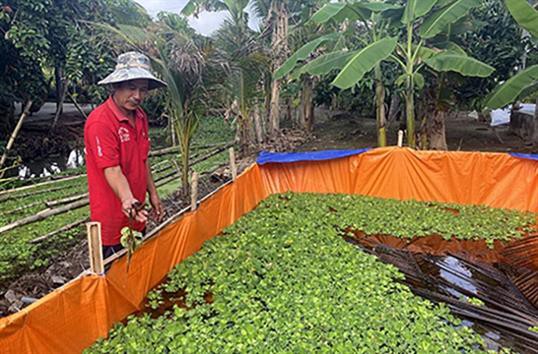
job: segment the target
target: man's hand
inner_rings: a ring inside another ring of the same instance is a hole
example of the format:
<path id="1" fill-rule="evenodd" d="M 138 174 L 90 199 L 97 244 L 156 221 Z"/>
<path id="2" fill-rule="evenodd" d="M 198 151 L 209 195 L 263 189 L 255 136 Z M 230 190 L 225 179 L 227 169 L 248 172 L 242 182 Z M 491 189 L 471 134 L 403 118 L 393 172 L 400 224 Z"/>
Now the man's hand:
<path id="1" fill-rule="evenodd" d="M 163 219 L 164 215 L 164 210 L 161 202 L 159 197 L 157 193 L 152 193 L 150 196 L 150 203 L 152 208 L 151 213 L 155 218 L 157 222 L 159 222 Z"/>
<path id="2" fill-rule="evenodd" d="M 143 205 L 141 205 L 139 201 L 134 198 L 128 198 L 122 201 L 122 210 L 125 215 L 130 218 L 134 218 L 137 222 L 146 223 L 148 218 L 148 211 L 144 210 Z"/>

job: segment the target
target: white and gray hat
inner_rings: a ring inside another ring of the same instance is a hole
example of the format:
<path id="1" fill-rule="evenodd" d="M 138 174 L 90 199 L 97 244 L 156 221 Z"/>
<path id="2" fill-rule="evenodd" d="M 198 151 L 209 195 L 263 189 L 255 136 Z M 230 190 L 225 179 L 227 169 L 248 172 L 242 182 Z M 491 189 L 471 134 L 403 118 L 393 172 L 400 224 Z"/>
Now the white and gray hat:
<path id="1" fill-rule="evenodd" d="M 151 67 L 149 58 L 145 55 L 135 51 L 124 53 L 118 56 L 117 64 L 114 71 L 104 79 L 98 82 L 99 85 L 107 85 L 137 79 L 147 79 L 149 84 L 148 89 L 150 90 L 166 86 L 166 83 L 156 78 L 151 72 Z"/>

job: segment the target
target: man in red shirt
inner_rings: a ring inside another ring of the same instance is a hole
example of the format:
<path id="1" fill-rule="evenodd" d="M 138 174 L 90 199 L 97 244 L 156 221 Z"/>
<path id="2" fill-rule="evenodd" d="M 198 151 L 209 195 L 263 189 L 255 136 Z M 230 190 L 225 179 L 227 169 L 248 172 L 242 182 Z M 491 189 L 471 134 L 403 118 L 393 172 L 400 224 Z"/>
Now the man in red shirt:
<path id="1" fill-rule="evenodd" d="M 144 231 L 148 216 L 148 212 L 137 207 L 145 203 L 146 192 L 148 193 L 151 207 L 159 221 L 163 216 L 163 210 L 151 173 L 148 161 L 150 142 L 148 134 L 148 120 L 146 114 L 140 107 L 149 90 L 167 85 L 152 74 L 149 60 L 145 55 L 135 52 L 130 52 L 119 55 L 116 70 L 98 84 L 111 86 L 111 97 L 90 113 L 85 125 L 84 135 L 90 204 L 91 220 L 101 222 L 102 231 L 103 257 L 107 258 L 122 248 L 120 241 L 122 227 L 129 226 L 138 231 Z M 133 221 L 128 217 L 133 216 Z"/>

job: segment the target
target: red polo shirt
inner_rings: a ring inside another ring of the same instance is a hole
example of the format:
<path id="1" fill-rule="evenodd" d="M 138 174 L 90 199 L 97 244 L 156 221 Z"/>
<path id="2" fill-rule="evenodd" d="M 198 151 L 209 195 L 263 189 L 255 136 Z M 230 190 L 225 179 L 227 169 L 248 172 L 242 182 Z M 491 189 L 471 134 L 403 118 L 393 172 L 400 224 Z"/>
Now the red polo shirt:
<path id="1" fill-rule="evenodd" d="M 136 112 L 135 126 L 131 125 L 129 119 L 123 115 L 111 97 L 91 112 L 85 125 L 84 135 L 88 184 L 90 203 L 91 220 L 101 222 L 103 245 L 115 245 L 120 243 L 120 232 L 123 227 L 129 225 L 129 219 L 123 214 L 121 202 L 107 182 L 104 175 L 104 169 L 108 167 L 120 166 L 129 184 L 133 197 L 144 204 L 147 187 L 147 170 L 146 163 L 150 146 L 150 141 L 148 135 L 148 123 L 146 114 L 139 108 Z M 134 228 L 140 231 L 144 230 L 145 225 L 141 223 L 134 223 Z"/>

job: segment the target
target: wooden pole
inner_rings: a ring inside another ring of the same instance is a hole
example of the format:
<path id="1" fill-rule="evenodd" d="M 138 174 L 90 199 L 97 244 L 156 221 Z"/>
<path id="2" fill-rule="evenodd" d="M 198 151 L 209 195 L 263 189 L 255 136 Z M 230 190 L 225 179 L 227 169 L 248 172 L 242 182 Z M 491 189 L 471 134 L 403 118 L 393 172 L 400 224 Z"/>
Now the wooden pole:
<path id="1" fill-rule="evenodd" d="M 402 147 L 403 145 L 404 132 L 401 130 L 399 130 L 398 133 L 398 147 Z"/>
<path id="2" fill-rule="evenodd" d="M 36 238 L 28 242 L 31 243 L 39 243 L 51 237 L 72 229 L 82 224 L 88 220 L 88 218 L 86 217 L 66 225 L 60 228 L 45 235 Z"/>
<path id="3" fill-rule="evenodd" d="M 0 234 L 4 233 L 18 227 L 39 221 L 51 216 L 64 213 L 73 210 L 86 206 L 89 202 L 88 197 L 80 200 L 67 204 L 57 208 L 48 208 L 38 212 L 36 214 L 28 216 L 16 221 L 6 225 L 0 227 Z"/>
<path id="4" fill-rule="evenodd" d="M 197 209 L 198 189 L 198 180 L 199 176 L 197 172 L 193 172 L 192 174 L 191 187 L 191 211 L 195 211 Z"/>
<path id="5" fill-rule="evenodd" d="M 90 269 L 92 273 L 99 274 L 104 274 L 104 266 L 102 250 L 101 231 L 101 222 L 88 222 L 86 224 L 88 237 L 88 241 L 90 264 Z"/>
<path id="6" fill-rule="evenodd" d="M 232 176 L 232 180 L 234 180 L 235 181 L 237 177 L 237 168 L 236 164 L 234 148 L 232 146 L 229 150 L 230 167 Z"/>
<path id="7" fill-rule="evenodd" d="M 26 105 L 24 109 L 14 130 L 13 131 L 7 144 L 3 154 L 0 160 L 0 169 L 2 168 L 7 158 L 8 154 L 14 143 L 15 139 L 17 136 L 27 115 L 28 115 L 33 101 L 29 100 Z M 4 170 L 0 173 L 0 178 L 2 178 L 4 174 Z"/>

